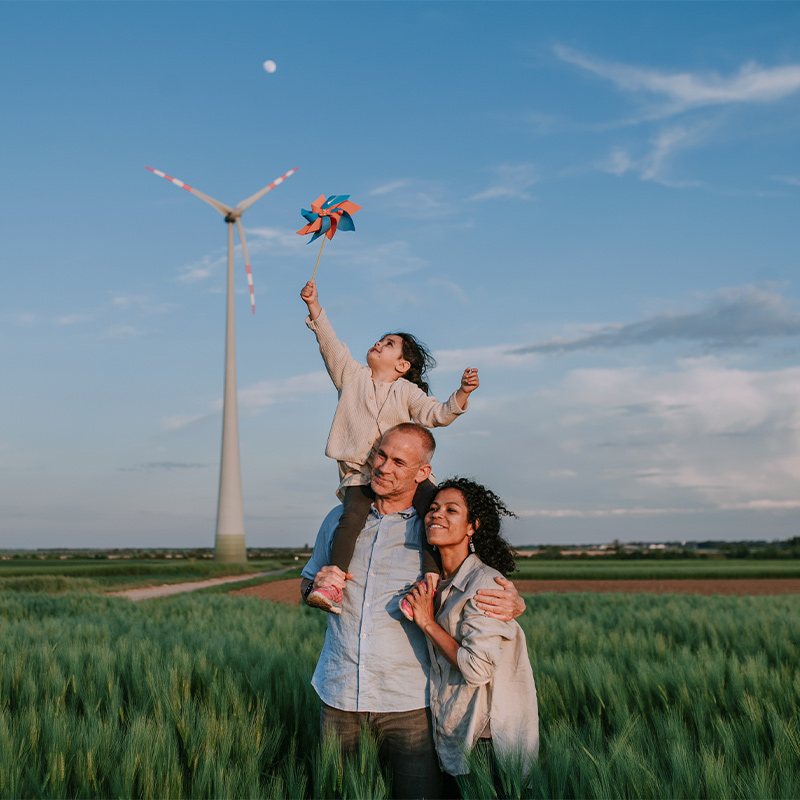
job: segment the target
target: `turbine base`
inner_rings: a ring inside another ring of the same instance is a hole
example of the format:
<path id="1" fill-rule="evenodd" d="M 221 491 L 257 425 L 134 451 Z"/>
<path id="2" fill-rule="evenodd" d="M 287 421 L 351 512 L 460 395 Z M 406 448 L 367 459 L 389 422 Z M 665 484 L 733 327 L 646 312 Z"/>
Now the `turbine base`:
<path id="1" fill-rule="evenodd" d="M 235 563 L 239 564 L 247 562 L 247 555 L 244 535 L 240 534 L 227 535 L 223 534 L 216 535 L 215 550 L 215 560 L 220 563 Z"/>

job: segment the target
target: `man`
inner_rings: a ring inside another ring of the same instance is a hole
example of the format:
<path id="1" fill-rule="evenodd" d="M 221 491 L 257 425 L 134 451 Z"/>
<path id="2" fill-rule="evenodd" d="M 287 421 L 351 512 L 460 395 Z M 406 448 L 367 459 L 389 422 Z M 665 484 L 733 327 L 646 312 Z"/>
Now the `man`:
<path id="1" fill-rule="evenodd" d="M 433 743 L 428 696 L 429 655 L 424 634 L 401 614 L 398 604 L 420 572 L 423 525 L 411 504 L 418 484 L 429 478 L 435 442 L 428 429 L 406 422 L 384 433 L 374 461 L 371 485 L 376 497 L 370 514 L 358 538 L 348 574 L 328 563 L 333 535 L 341 510 L 341 505 L 328 514 L 318 534 L 312 557 L 304 569 L 301 590 L 305 599 L 314 587 L 328 586 L 344 590 L 341 616 L 330 615 L 325 642 L 312 682 L 322 702 L 321 725 L 323 732 L 330 727 L 339 735 L 345 753 L 356 749 L 362 724 L 369 725 L 379 737 L 383 754 L 388 758 L 393 774 L 394 798 L 436 798 L 441 794 L 441 775 Z M 480 607 L 489 615 L 508 620 L 522 613 L 525 605 L 510 582 L 503 580 L 501 589 L 482 593 Z"/>

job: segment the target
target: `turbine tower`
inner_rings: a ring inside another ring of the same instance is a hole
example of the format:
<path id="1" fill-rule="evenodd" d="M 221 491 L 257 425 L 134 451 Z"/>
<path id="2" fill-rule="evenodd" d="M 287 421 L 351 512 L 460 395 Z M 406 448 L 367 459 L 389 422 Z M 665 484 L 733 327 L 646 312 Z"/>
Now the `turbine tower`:
<path id="1" fill-rule="evenodd" d="M 228 563 L 244 563 L 247 559 L 244 529 L 238 426 L 238 411 L 236 381 L 234 283 L 233 274 L 234 250 L 234 223 L 237 227 L 245 262 L 252 310 L 255 314 L 255 306 L 252 276 L 243 228 L 240 221 L 242 213 L 295 172 L 297 168 L 292 169 L 250 197 L 241 201 L 234 209 L 204 194 L 179 180 L 151 167 L 145 168 L 193 194 L 210 205 L 223 216 L 228 226 L 226 338 L 222 444 L 215 547 L 216 561 Z"/>

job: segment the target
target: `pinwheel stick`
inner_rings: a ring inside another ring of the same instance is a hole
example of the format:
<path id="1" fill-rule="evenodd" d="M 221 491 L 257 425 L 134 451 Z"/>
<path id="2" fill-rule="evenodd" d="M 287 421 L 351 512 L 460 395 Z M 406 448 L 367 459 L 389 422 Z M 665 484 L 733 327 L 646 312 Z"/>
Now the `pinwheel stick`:
<path id="1" fill-rule="evenodd" d="M 313 281 L 315 276 L 323 248 L 327 237 L 322 236 L 322 243 L 318 257 L 315 266 L 311 279 Z"/>

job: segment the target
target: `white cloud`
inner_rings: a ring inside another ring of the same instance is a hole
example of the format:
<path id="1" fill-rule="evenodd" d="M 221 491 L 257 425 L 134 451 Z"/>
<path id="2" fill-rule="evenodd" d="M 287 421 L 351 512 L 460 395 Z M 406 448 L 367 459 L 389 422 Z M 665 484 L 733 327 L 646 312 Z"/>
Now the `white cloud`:
<path id="1" fill-rule="evenodd" d="M 212 256 L 208 255 L 193 263 L 183 266 L 178 269 L 178 281 L 189 283 L 194 283 L 206 280 L 211 277 L 214 273 L 224 268 L 227 263 L 227 254 Z"/>
<path id="2" fill-rule="evenodd" d="M 574 370 L 564 382 L 558 397 L 561 407 L 583 409 L 584 421 L 567 427 L 569 437 L 583 442 L 582 455 L 601 446 L 605 479 L 625 479 L 646 492 L 685 490 L 717 508 L 765 507 L 763 500 L 782 505 L 800 496 L 800 410 L 796 404 L 800 393 L 800 367 L 758 372 L 725 367 L 712 358 L 682 361 L 674 371 L 656 373 L 644 368 Z"/>
<path id="3" fill-rule="evenodd" d="M 128 338 L 143 335 L 145 331 L 134 326 L 128 325 L 118 325 L 107 330 L 104 335 L 105 338 Z"/>
<path id="4" fill-rule="evenodd" d="M 668 116 L 695 108 L 741 103 L 765 103 L 777 101 L 800 91 L 800 66 L 792 65 L 771 68 L 763 67 L 754 62 L 744 63 L 736 74 L 726 77 L 715 73 L 695 74 L 688 72 L 669 72 L 605 61 L 587 56 L 558 44 L 554 49 L 559 58 L 609 80 L 623 91 L 648 94 L 663 98 L 664 105 L 650 111 L 649 118 Z"/>
<path id="5" fill-rule="evenodd" d="M 329 376 L 323 371 L 317 371 L 280 380 L 272 380 L 262 381 L 239 391 L 238 395 L 240 407 L 252 411 L 261 410 L 277 402 L 284 402 L 291 401 L 302 395 L 322 393 L 331 391 L 331 384 Z"/>
<path id="6" fill-rule="evenodd" d="M 509 355 L 537 354 L 549 355 L 671 342 L 696 342 L 711 348 L 749 347 L 762 341 L 800 337 L 800 311 L 795 310 L 788 299 L 773 291 L 752 286 L 723 288 L 707 300 L 705 308 L 696 311 L 664 313 L 632 323 L 603 325 L 587 330 L 583 335 L 572 338 L 557 338 L 511 349 Z"/>
<path id="7" fill-rule="evenodd" d="M 161 422 L 161 429 L 167 431 L 181 429 L 207 417 L 207 414 L 196 414 L 194 415 L 176 415 L 164 418 Z"/>
<path id="8" fill-rule="evenodd" d="M 397 180 L 380 186 L 368 192 L 372 196 L 377 196 L 391 193 L 406 187 L 410 184 L 410 180 Z"/>
<path id="9" fill-rule="evenodd" d="M 56 319 L 56 323 L 59 325 L 63 325 L 68 326 L 83 323 L 89 321 L 93 318 L 92 315 L 75 313 L 61 316 Z"/>
<path id="10" fill-rule="evenodd" d="M 468 365 L 480 369 L 482 365 L 517 367 L 533 363 L 537 359 L 533 354 L 517 352 L 518 348 L 507 345 L 495 345 L 493 346 L 435 351 L 433 354 L 437 362 L 437 370 L 444 371 L 455 371 L 462 372 Z"/>
<path id="11" fill-rule="evenodd" d="M 495 175 L 495 182 L 486 189 L 469 197 L 473 201 L 479 201 L 504 197 L 529 200 L 532 196 L 526 191 L 540 179 L 535 165 L 528 163 L 521 164 L 501 164 L 494 168 Z"/>
<path id="12" fill-rule="evenodd" d="M 772 180 L 778 181 L 793 186 L 800 186 L 800 177 L 779 175 L 774 175 L 776 176 L 772 176 Z"/>

